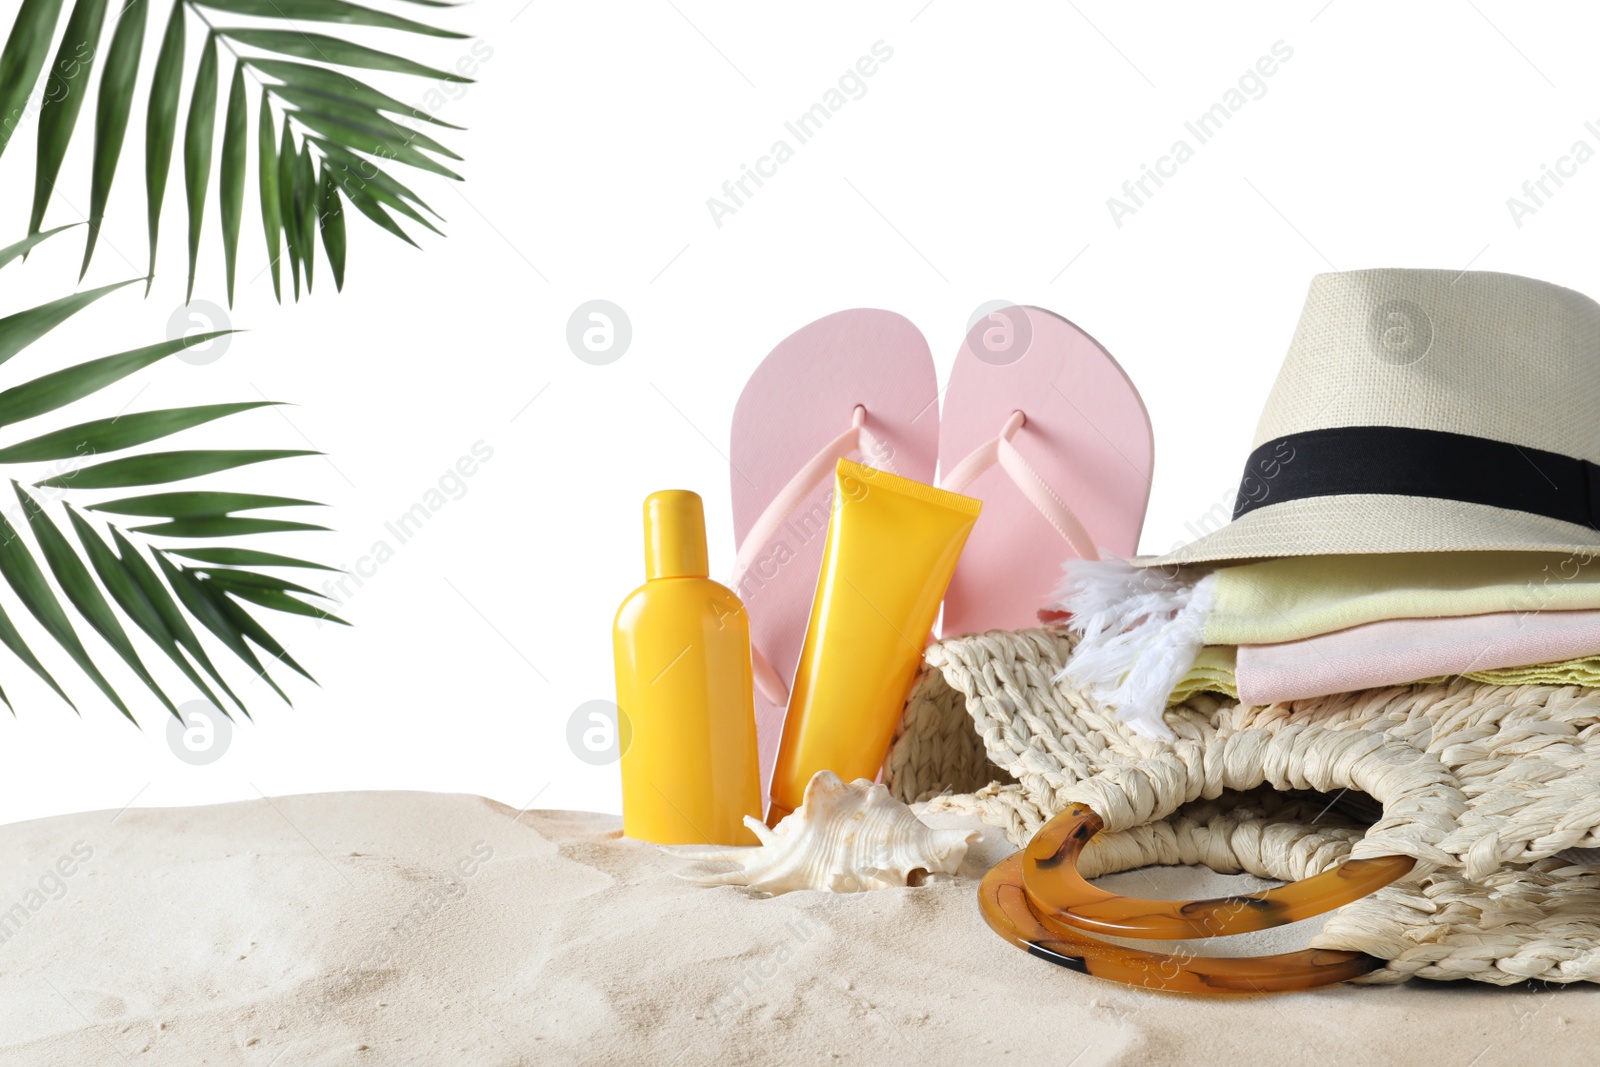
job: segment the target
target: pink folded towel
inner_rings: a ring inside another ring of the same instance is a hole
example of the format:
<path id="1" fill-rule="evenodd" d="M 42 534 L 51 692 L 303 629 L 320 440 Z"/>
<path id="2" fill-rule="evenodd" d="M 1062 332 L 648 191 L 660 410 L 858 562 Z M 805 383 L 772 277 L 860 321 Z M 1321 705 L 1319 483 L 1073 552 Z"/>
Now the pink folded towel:
<path id="1" fill-rule="evenodd" d="M 1255 705 L 1294 700 L 1463 673 L 1558 662 L 1600 654 L 1600 609 L 1527 613 L 1509 612 L 1467 616 L 1379 621 L 1300 640 L 1268 645 L 1240 645 L 1237 651 L 1235 678 L 1241 703 Z"/>

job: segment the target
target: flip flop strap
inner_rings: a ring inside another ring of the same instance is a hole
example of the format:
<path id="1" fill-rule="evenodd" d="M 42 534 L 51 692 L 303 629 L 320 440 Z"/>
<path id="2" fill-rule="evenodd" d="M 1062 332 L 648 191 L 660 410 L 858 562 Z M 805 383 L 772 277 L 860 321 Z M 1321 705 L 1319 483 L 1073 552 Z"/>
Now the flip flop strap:
<path id="1" fill-rule="evenodd" d="M 851 428 L 827 443 L 806 463 L 774 497 L 749 530 L 738 551 L 730 585 L 735 593 L 760 554 L 791 515 L 833 471 L 838 460 L 855 452 L 889 473 L 894 473 L 891 450 L 866 427 L 866 408 L 858 404 L 853 411 Z M 752 646 L 752 664 L 755 686 L 770 703 L 780 706 L 787 704 L 788 690 L 781 677 L 758 647 Z"/>
<path id="2" fill-rule="evenodd" d="M 941 487 L 954 492 L 962 492 L 982 474 L 997 463 L 1027 499 L 1083 560 L 1096 560 L 1100 558 L 1092 539 L 1077 516 L 1013 444 L 1011 439 L 1026 422 L 1025 414 L 1017 410 L 1007 421 L 998 436 L 980 445 L 953 467 L 943 480 Z"/>

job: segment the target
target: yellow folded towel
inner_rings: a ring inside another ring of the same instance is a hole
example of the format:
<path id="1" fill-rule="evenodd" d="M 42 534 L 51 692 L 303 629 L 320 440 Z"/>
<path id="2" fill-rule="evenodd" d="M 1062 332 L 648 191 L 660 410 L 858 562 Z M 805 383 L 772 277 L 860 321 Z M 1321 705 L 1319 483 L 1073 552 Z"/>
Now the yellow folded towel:
<path id="1" fill-rule="evenodd" d="M 1590 688 L 1600 688 L 1600 655 L 1555 663 L 1521 667 L 1503 668 L 1479 672 L 1469 672 L 1463 676 L 1476 681 L 1499 685 L 1572 685 Z"/>
<path id="2" fill-rule="evenodd" d="M 1557 686 L 1573 685 L 1588 688 L 1600 688 L 1600 655 L 1552 663 L 1469 672 L 1461 676 L 1481 683 L 1510 686 L 1533 684 Z M 1169 706 L 1181 703 L 1199 692 L 1209 692 L 1239 699 L 1234 675 L 1236 652 L 1235 646 L 1205 646 L 1197 657 L 1195 663 L 1179 682 L 1168 699 Z M 1417 684 L 1435 684 L 1447 681 L 1446 677 L 1415 680 Z"/>
<path id="3" fill-rule="evenodd" d="M 1600 608 L 1600 557 L 1565 553 L 1445 552 L 1287 557 L 1222 568 L 1215 573 L 1214 599 L 1202 626 L 1207 645 L 1270 644 L 1301 639 L 1380 620 L 1472 615 L 1511 611 L 1527 612 Z"/>
<path id="4" fill-rule="evenodd" d="M 1070 614 L 1069 625 L 1081 638 L 1057 678 L 1094 697 L 1144 736 L 1170 736 L 1161 712 L 1172 692 L 1193 691 L 1187 676 L 1204 646 L 1268 645 L 1296 641 L 1385 620 L 1600 609 L 1600 554 L 1481 551 L 1286 557 L 1214 568 L 1142 568 L 1120 561 L 1069 560 L 1052 607 Z M 1213 674 L 1206 686 L 1224 686 L 1221 674 Z"/>
<path id="5" fill-rule="evenodd" d="M 1234 699 L 1239 698 L 1235 681 L 1236 646 L 1205 646 L 1200 650 L 1193 665 L 1179 682 L 1168 699 L 1168 706 L 1181 703 L 1198 692 L 1218 693 Z"/>

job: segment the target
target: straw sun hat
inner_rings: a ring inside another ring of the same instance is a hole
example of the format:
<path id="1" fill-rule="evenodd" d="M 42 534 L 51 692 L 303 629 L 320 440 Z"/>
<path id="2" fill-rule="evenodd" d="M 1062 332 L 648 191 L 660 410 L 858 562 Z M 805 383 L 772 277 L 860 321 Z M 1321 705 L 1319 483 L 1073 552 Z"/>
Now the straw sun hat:
<path id="1" fill-rule="evenodd" d="M 1164 556 L 1139 558 L 1139 564 L 1171 564 L 1313 554 L 1504 550 L 1596 552 L 1600 545 L 1600 303 L 1547 282 L 1500 273 L 1376 268 L 1315 276 L 1295 334 L 1258 426 L 1230 524 Z"/>

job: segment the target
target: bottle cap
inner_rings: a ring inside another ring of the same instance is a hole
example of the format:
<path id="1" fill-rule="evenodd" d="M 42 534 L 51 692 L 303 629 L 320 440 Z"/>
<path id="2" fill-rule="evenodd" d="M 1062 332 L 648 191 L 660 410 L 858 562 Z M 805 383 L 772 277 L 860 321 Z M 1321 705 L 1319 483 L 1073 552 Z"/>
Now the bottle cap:
<path id="1" fill-rule="evenodd" d="M 709 567 L 702 499 L 695 492 L 684 490 L 666 490 L 650 494 L 644 501 L 645 561 L 646 579 L 681 577 L 709 577 Z"/>

